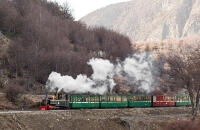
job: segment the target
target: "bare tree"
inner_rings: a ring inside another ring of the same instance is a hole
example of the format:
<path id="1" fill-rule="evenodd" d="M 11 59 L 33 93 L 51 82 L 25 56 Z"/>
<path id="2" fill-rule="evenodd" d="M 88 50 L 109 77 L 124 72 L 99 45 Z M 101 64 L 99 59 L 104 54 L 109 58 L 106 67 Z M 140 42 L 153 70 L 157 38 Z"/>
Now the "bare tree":
<path id="1" fill-rule="evenodd" d="M 170 68 L 166 69 L 165 69 L 167 73 L 169 79 L 168 80 L 171 85 L 169 86 L 186 89 L 188 92 L 191 100 L 192 110 L 192 116 L 194 120 L 199 110 L 199 106 L 200 90 L 200 50 L 199 46 L 194 47 L 190 46 L 187 46 L 184 48 L 180 50 L 180 52 L 173 53 L 169 54 L 166 58 L 166 61 L 169 66 L 168 67 Z"/>

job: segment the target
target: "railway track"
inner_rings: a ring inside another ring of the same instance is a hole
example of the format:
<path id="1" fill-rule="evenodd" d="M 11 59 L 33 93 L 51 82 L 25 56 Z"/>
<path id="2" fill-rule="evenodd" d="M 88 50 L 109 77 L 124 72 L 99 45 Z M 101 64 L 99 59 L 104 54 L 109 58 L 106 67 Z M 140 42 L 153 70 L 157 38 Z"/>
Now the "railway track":
<path id="1" fill-rule="evenodd" d="M 12 114 L 25 113 L 29 113 L 36 112 L 38 111 L 0 111 L 0 115 L 3 114 Z"/>
<path id="2" fill-rule="evenodd" d="M 127 111 L 137 111 L 141 109 L 142 111 L 147 110 L 147 111 L 156 110 L 174 109 L 180 110 L 183 109 L 188 109 L 188 110 L 192 108 L 188 107 L 182 107 L 184 108 L 178 107 L 158 107 L 156 108 L 116 108 L 112 109 L 114 108 L 102 109 L 75 109 L 59 110 L 49 110 L 45 111 L 37 110 L 14 110 L 4 111 L 0 111 L 0 115 L 3 114 L 12 114 L 27 113 L 32 113 L 30 114 L 34 113 L 37 114 L 44 113 L 59 112 L 68 112 L 72 111 L 70 112 L 83 111 L 88 111 L 92 112 L 95 111 L 93 112 L 108 111 L 106 112 L 113 111 L 122 111 L 120 112 Z M 180 113 L 184 115 L 186 113 Z"/>

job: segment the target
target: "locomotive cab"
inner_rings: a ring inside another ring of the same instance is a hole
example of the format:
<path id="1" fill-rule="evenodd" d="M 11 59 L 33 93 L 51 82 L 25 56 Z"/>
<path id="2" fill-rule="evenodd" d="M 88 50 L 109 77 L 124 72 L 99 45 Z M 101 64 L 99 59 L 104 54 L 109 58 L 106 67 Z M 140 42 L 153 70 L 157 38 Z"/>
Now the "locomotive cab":
<path id="1" fill-rule="evenodd" d="M 64 109 L 69 108 L 69 96 L 67 94 L 59 93 L 56 92 L 55 95 L 54 95 L 50 98 L 42 100 L 40 107 L 40 110 L 47 110 L 60 109 Z"/>
<path id="2" fill-rule="evenodd" d="M 40 105 L 40 110 L 51 110 L 52 108 L 52 106 L 50 104 L 50 99 L 43 99 Z"/>

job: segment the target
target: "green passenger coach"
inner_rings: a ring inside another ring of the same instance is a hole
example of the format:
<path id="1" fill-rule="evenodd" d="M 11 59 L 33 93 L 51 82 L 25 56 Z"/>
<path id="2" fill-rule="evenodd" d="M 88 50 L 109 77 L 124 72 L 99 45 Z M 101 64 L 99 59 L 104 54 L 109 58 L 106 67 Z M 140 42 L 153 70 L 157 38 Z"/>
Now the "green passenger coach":
<path id="1" fill-rule="evenodd" d="M 128 106 L 131 107 L 148 107 L 152 106 L 152 96 L 138 95 L 131 95 L 130 97 L 129 95 L 129 99 Z"/>
<path id="2" fill-rule="evenodd" d="M 99 108 L 100 106 L 100 97 L 97 95 L 71 95 L 70 104 L 70 108 Z"/>
<path id="3" fill-rule="evenodd" d="M 175 98 L 176 106 L 191 106 L 191 101 L 189 95 L 176 95 Z"/>
<path id="4" fill-rule="evenodd" d="M 117 108 L 128 107 L 128 100 L 126 96 L 120 95 L 103 95 L 105 96 L 100 96 L 101 101 L 100 104 L 100 108 Z"/>
<path id="5" fill-rule="evenodd" d="M 103 96 L 95 95 L 71 95 L 70 104 L 70 108 L 115 108 L 132 107 L 151 107 L 152 105 L 151 98 L 152 98 L 151 96 L 139 95 L 131 95 L 127 96 L 123 95 L 101 95 Z"/>

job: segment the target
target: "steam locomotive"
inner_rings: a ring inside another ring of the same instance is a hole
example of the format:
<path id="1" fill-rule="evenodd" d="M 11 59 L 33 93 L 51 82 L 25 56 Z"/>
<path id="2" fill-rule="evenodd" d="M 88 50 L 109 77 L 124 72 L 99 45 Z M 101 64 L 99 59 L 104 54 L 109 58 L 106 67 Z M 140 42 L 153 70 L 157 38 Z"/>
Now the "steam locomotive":
<path id="1" fill-rule="evenodd" d="M 90 95 L 74 94 L 70 95 L 66 94 L 56 93 L 55 95 L 49 98 L 44 99 L 41 103 L 40 108 L 40 110 L 45 110 L 66 109 L 82 109 L 86 108 L 87 109 L 94 108 L 98 109 L 105 108 L 123 108 L 144 107 L 170 107 L 191 106 L 191 102 L 189 96 L 190 95 L 174 95 L 176 96 L 168 95 Z"/>

